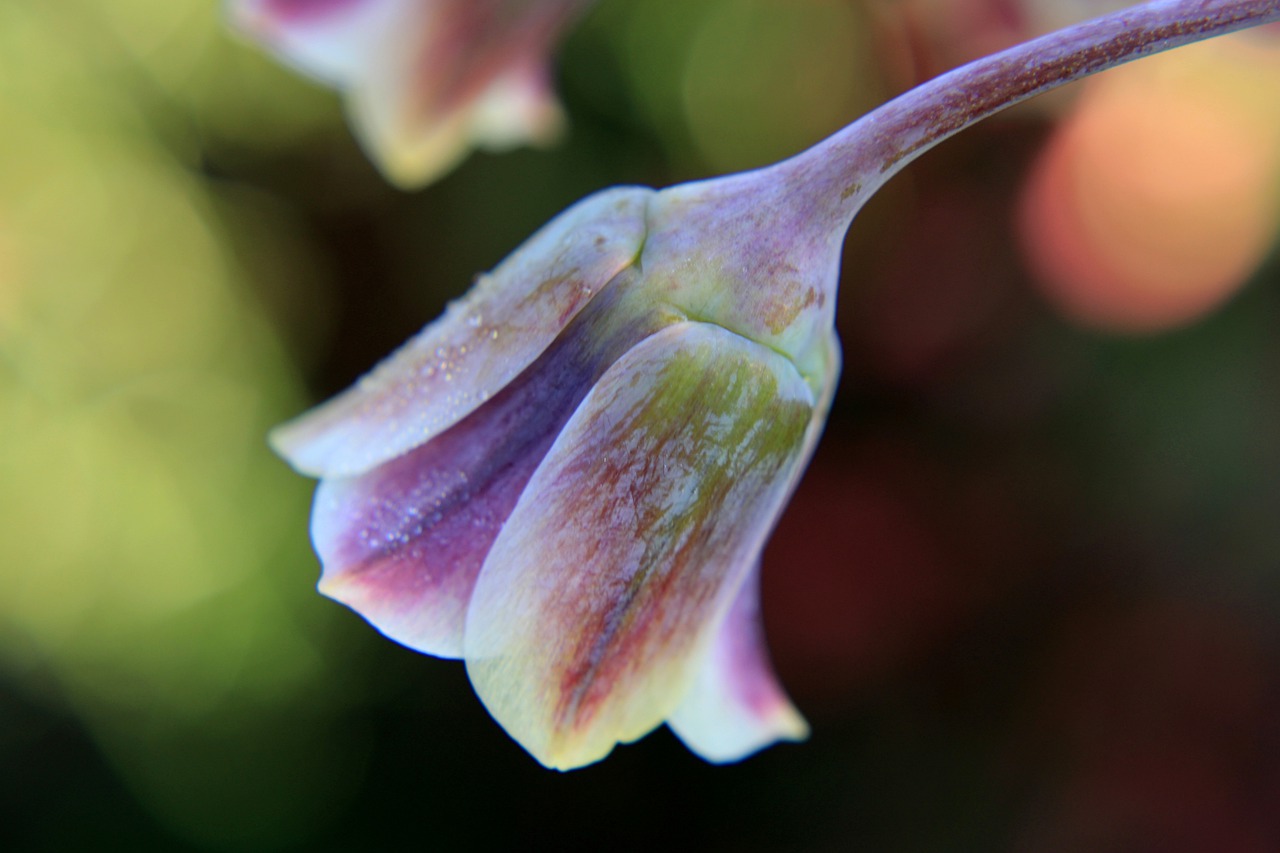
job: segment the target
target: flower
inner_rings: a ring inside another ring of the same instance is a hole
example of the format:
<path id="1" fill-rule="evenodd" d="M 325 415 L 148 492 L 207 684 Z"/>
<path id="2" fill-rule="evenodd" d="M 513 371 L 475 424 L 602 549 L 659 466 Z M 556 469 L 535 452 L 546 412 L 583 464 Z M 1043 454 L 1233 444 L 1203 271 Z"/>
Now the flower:
<path id="1" fill-rule="evenodd" d="M 770 671 L 757 620 L 760 551 L 815 446 L 834 392 L 840 357 L 833 322 L 843 235 L 866 198 L 914 157 L 953 133 L 1022 98 L 1137 56 L 1280 15 L 1274 2 L 1170 0 L 1067 30 L 957 70 L 890 102 L 806 153 L 763 170 L 665 189 L 619 188 L 595 194 L 554 219 L 437 320 L 344 394 L 272 433 L 272 443 L 298 470 L 319 478 L 311 534 L 323 566 L 320 590 L 352 607 L 390 638 L 431 655 L 464 659 L 475 691 L 498 722 L 544 765 L 565 769 L 591 763 L 666 722 L 690 748 L 712 761 L 732 761 L 777 740 L 803 738 L 806 727 Z"/>
<path id="2" fill-rule="evenodd" d="M 772 677 L 760 639 L 756 595 L 760 550 L 816 442 L 832 395 L 838 362 L 831 314 L 839 241 L 827 241 L 825 262 L 812 265 L 793 255 L 804 234 L 762 241 L 742 224 L 762 189 L 759 178 L 652 191 L 633 187 L 606 191 L 573 207 L 535 235 L 461 301 L 348 392 L 273 434 L 274 446 L 299 469 L 320 478 L 311 533 L 323 564 L 322 591 L 356 609 L 389 637 L 431 655 L 464 658 L 475 689 L 497 720 L 541 762 L 559 768 L 586 765 L 667 720 L 686 744 L 713 761 L 733 760 L 779 738 L 802 738 L 806 727 Z M 725 265 L 725 255 L 754 261 L 744 271 Z M 730 226 L 709 242 L 712 223 Z"/>
<path id="3" fill-rule="evenodd" d="M 473 145 L 503 150 L 526 142 L 544 144 L 554 139 L 564 120 L 551 88 L 546 56 L 567 26 L 590 5 L 591 0 L 232 0 L 231 15 L 237 28 L 275 51 L 282 59 L 304 73 L 344 91 L 353 128 L 372 159 L 392 182 L 407 188 L 427 184 L 455 166 Z"/>

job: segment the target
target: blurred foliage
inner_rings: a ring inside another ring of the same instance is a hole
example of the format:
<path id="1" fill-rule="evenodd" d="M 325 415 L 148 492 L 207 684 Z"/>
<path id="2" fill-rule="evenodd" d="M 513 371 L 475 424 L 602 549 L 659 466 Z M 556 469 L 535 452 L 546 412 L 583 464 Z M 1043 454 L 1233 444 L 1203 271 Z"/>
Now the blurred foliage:
<path id="1" fill-rule="evenodd" d="M 781 674 L 816 727 L 812 740 L 724 768 L 703 766 L 663 734 L 567 777 L 541 771 L 482 714 L 459 667 L 400 649 L 312 590 L 317 570 L 306 541 L 309 485 L 267 453 L 266 428 L 353 380 L 564 205 L 615 182 L 660 185 L 763 164 L 807 146 L 891 93 L 904 62 L 883 47 L 898 4 L 852 0 L 603 0 L 564 45 L 559 66 L 571 132 L 555 151 L 475 156 L 441 184 L 413 195 L 387 188 L 350 140 L 337 100 L 225 33 L 218 4 L 129 0 L 7 0 L 0 8 L 0 562 L 0 843 L 12 850 L 123 849 L 288 850 L 503 846 L 648 848 L 679 838 L 702 849 L 1212 849 L 1268 850 L 1280 845 L 1280 571 L 1274 508 L 1280 504 L 1280 272 L 1273 258 L 1222 310 L 1173 335 L 1130 341 L 1071 328 L 1037 298 L 1014 239 L 1016 196 L 1052 121 L 1035 110 L 990 122 L 944 145 L 884 190 L 857 220 L 847 248 L 841 318 L 848 370 L 817 460 L 765 557 L 766 615 Z"/>
<path id="2" fill-rule="evenodd" d="M 222 193 L 198 174 L 197 113 L 171 109 L 228 50 L 212 9 L 152 3 L 7 3 L 0 11 L 0 227 L 4 244 L 0 359 L 0 502 L 6 509 L 1 537 L 0 658 L 15 690 L 76 715 L 136 795 L 185 834 L 218 840 L 293 834 L 341 784 L 330 772 L 343 762 L 342 746 L 322 736 L 339 704 L 323 614 L 289 591 L 311 580 L 305 543 L 290 532 L 306 511 L 306 487 L 272 461 L 262 442 L 265 429 L 302 402 L 283 352 L 254 298 L 244 288 L 238 244 L 281 270 L 299 265 L 285 243 L 237 233 L 223 223 L 254 212 L 252 201 Z M 247 825 L 226 824 L 227 811 L 243 813 Z"/>

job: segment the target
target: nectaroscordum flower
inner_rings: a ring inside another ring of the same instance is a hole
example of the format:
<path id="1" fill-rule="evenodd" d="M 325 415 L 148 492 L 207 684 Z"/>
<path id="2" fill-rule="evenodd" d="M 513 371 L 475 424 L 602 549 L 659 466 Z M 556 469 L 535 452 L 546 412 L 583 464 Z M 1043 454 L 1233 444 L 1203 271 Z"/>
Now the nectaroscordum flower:
<path id="1" fill-rule="evenodd" d="M 405 188 L 425 184 L 452 168 L 473 145 L 501 149 L 525 143 L 546 143 L 555 137 L 562 123 L 561 111 L 551 87 L 547 56 L 564 30 L 593 0 L 231 0 L 231 14 L 236 27 L 270 48 L 299 70 L 344 91 L 352 124 L 367 152 L 389 179 Z"/>
<path id="2" fill-rule="evenodd" d="M 313 538 L 324 565 L 322 591 L 354 607 L 390 637 L 429 654 L 465 658 L 474 686 L 494 715 L 542 762 L 562 768 L 588 763 L 667 720 L 690 746 L 712 760 L 734 759 L 780 737 L 800 738 L 806 727 L 772 679 L 758 634 L 755 573 L 765 537 L 813 448 L 830 399 L 838 362 L 832 328 L 831 269 L 806 265 L 787 239 L 750 246 L 751 229 L 719 237 L 697 230 L 696 222 L 744 218 L 748 197 L 711 183 L 656 193 L 640 188 L 609 190 L 578 204 L 541 231 L 437 321 L 348 392 L 275 434 L 276 445 L 302 471 L 324 478 L 314 503 Z M 756 290 L 708 244 L 738 241 L 751 270 L 774 265 L 790 282 Z"/>
<path id="3" fill-rule="evenodd" d="M 734 760 L 776 740 L 803 738 L 806 727 L 769 671 L 758 623 L 757 584 L 761 547 L 813 450 L 832 396 L 840 357 L 832 325 L 843 232 L 870 194 L 917 154 L 984 116 L 1040 91 L 1147 53 L 1280 16 L 1278 2 L 1177 0 L 1150 4 L 1022 45 L 939 78 L 873 112 L 809 152 L 765 170 L 667 189 L 619 188 L 593 195 L 553 220 L 437 320 L 347 392 L 275 432 L 272 443 L 300 471 L 320 478 L 311 532 L 323 565 L 321 590 L 355 609 L 389 637 L 431 655 L 464 658 L 474 688 L 495 719 L 542 763 L 563 769 L 590 763 L 665 722 L 694 750 L 712 761 Z"/>

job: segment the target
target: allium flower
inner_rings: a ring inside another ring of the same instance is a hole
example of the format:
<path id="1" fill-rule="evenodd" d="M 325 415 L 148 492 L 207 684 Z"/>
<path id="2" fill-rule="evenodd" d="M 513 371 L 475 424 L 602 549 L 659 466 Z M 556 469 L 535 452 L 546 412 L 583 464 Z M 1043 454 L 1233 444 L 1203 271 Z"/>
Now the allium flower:
<path id="1" fill-rule="evenodd" d="M 761 548 L 812 451 L 832 397 L 839 360 L 833 320 L 842 236 L 857 210 L 884 181 L 931 145 L 1015 101 L 1136 56 L 1280 16 L 1280 3 L 1175 0 L 1146 6 L 1059 33 L 952 72 L 875 111 L 807 153 L 765 170 L 662 190 L 615 188 L 582 201 L 541 230 L 447 312 L 350 390 L 273 434 L 274 446 L 301 471 L 320 478 L 311 531 L 323 565 L 321 591 L 353 607 L 389 637 L 431 655 L 463 658 L 476 691 L 494 717 L 541 762 L 561 769 L 590 763 L 666 721 L 693 750 L 713 761 L 734 760 L 776 740 L 801 738 L 806 728 L 770 672 L 758 629 L 757 578 Z"/>
<path id="2" fill-rule="evenodd" d="M 838 239 L 821 248 L 828 262 L 814 266 L 802 232 L 749 244 L 753 228 L 715 236 L 697 226 L 751 216 L 737 184 L 716 182 L 657 192 L 636 188 L 606 191 L 574 207 L 543 229 L 446 314 L 348 392 L 275 434 L 275 444 L 300 470 L 324 478 L 314 503 L 313 538 L 325 568 L 320 589 L 355 608 L 391 638 L 432 655 L 465 658 L 475 688 L 496 718 L 543 763 L 561 768 L 589 763 L 667 720 L 690 746 L 711 760 L 733 760 L 778 738 L 801 738 L 806 728 L 772 678 L 760 644 L 756 600 L 758 557 L 766 536 L 814 446 L 830 400 L 838 365 L 831 316 Z M 747 269 L 728 268 L 717 249 L 730 243 Z M 754 287 L 761 268 L 785 274 L 768 287 Z"/>
<path id="3" fill-rule="evenodd" d="M 555 137 L 563 121 L 560 108 L 551 88 L 547 56 L 564 30 L 593 0 L 230 0 L 235 26 L 264 44 L 302 72 L 344 91 L 353 128 L 369 154 L 388 178 L 404 188 L 426 184 L 457 164 L 473 145 L 501 149 L 525 143 L 546 143 Z"/>

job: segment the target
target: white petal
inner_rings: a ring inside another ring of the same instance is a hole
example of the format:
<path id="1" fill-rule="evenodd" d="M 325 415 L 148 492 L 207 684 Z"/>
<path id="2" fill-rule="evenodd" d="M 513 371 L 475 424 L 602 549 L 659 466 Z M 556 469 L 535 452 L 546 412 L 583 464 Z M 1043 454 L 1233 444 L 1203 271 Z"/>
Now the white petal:
<path id="1" fill-rule="evenodd" d="M 736 761 L 779 740 L 803 740 L 808 734 L 807 724 L 795 709 L 778 683 L 768 660 L 759 613 L 759 567 L 758 562 L 743 584 L 713 643 L 689 693 L 668 720 L 670 727 L 688 747 L 709 761 L 718 763 Z"/>
<path id="2" fill-rule="evenodd" d="M 645 204 L 652 191 L 640 188 L 619 188 L 598 193 L 566 211 L 538 232 L 491 273 L 481 277 L 470 292 L 346 392 L 272 432 L 272 446 L 298 470 L 316 476 L 348 476 L 358 474 L 426 442 L 461 419 L 500 390 L 542 353 L 583 306 L 634 259 L 643 241 Z"/>

